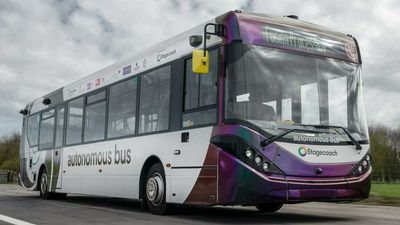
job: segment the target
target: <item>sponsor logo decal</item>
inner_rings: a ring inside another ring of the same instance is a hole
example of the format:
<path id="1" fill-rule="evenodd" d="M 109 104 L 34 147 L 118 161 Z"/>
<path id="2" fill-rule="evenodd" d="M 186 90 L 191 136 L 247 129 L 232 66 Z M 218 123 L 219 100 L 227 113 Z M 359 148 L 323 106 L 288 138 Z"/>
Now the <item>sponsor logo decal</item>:
<path id="1" fill-rule="evenodd" d="M 124 67 L 122 71 L 123 71 L 123 75 L 127 75 L 127 74 L 131 73 L 131 65 Z"/>
<path id="2" fill-rule="evenodd" d="M 135 68 L 134 66 L 133 71 L 135 71 L 135 72 L 139 70 L 140 68 L 140 67 L 137 61 L 135 64 Z"/>
<path id="3" fill-rule="evenodd" d="M 95 81 L 95 85 L 96 87 L 100 85 L 104 82 L 104 78 L 97 78 Z"/>
<path id="4" fill-rule="evenodd" d="M 323 156 L 336 157 L 338 156 L 338 152 L 335 150 L 314 150 L 305 146 L 300 146 L 298 150 L 298 154 L 303 157 L 305 157 L 308 155 L 317 156 L 315 157 Z"/>

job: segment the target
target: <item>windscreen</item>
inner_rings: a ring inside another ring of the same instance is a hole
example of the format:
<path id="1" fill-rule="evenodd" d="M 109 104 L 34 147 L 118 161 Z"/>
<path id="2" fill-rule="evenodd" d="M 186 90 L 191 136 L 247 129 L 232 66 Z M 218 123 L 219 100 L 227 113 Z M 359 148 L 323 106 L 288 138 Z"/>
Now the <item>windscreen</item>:
<path id="1" fill-rule="evenodd" d="M 330 58 L 324 58 L 302 53 L 253 45 L 232 44 L 228 51 L 228 61 L 226 81 L 225 112 L 226 119 L 238 119 L 252 123 L 272 136 L 288 129 L 307 129 L 319 132 L 293 132 L 284 137 L 288 140 L 304 142 L 337 143 L 350 141 L 343 129 L 333 128 L 327 128 L 327 126 L 339 126 L 345 128 L 357 141 L 367 141 L 368 137 L 364 112 L 360 66 L 356 64 Z M 324 125 L 325 128 L 318 128 L 318 125 Z"/>

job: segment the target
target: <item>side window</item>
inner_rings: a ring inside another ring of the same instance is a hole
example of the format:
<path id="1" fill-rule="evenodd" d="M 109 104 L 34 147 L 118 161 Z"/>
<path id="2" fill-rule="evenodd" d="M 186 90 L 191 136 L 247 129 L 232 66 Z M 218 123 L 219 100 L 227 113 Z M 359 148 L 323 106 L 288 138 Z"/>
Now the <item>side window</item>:
<path id="1" fill-rule="evenodd" d="M 39 133 L 39 126 L 40 114 L 36 114 L 28 117 L 27 128 L 27 132 L 28 142 L 31 147 L 38 145 Z"/>
<path id="2" fill-rule="evenodd" d="M 55 144 L 55 148 L 57 148 L 62 147 L 63 143 L 64 125 L 64 107 L 61 107 L 56 110 L 56 131 Z"/>
<path id="3" fill-rule="evenodd" d="M 105 137 L 105 127 L 106 105 L 106 93 L 107 92 L 103 91 L 92 95 L 87 96 L 87 103 L 85 109 L 85 118 L 84 137 L 84 141 L 87 142 L 99 140 L 103 140 Z"/>
<path id="4" fill-rule="evenodd" d="M 168 129 L 169 125 L 169 116 L 170 94 L 170 89 L 171 67 L 167 66 L 145 74 L 141 77 L 140 94 L 140 106 L 139 113 L 140 117 L 139 128 L 139 133 L 145 133 L 164 130 Z"/>
<path id="5" fill-rule="evenodd" d="M 136 110 L 137 83 L 137 77 L 118 84 L 114 85 L 110 88 L 109 103 L 108 126 L 108 137 L 110 138 L 131 135 L 135 134 Z"/>
<path id="6" fill-rule="evenodd" d="M 195 126 L 205 124 L 216 123 L 216 107 L 211 108 L 206 106 L 211 106 L 216 104 L 217 100 L 217 85 L 218 63 L 218 49 L 214 49 L 216 50 L 210 51 L 210 57 L 209 74 L 194 74 L 192 71 L 192 59 L 188 59 L 185 63 L 185 95 L 183 121 L 182 127 L 186 127 Z M 203 109 L 202 111 L 202 107 L 208 107 Z"/>
<path id="7" fill-rule="evenodd" d="M 55 120 L 54 113 L 54 109 L 51 110 L 46 112 L 42 112 L 42 118 L 40 124 L 40 133 L 39 148 L 40 150 L 49 149 L 53 147 L 54 141 L 54 130 Z"/>
<path id="8" fill-rule="evenodd" d="M 83 114 L 83 97 L 76 99 L 68 103 L 67 122 L 66 145 L 73 144 L 81 143 L 82 141 L 82 136 Z"/>

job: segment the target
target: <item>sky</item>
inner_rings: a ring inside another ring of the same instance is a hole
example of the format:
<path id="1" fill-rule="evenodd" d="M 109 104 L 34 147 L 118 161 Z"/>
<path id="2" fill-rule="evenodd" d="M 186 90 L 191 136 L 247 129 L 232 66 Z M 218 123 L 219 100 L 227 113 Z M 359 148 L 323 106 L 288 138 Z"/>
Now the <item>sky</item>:
<path id="1" fill-rule="evenodd" d="M 400 108 L 398 104 L 400 97 L 400 1 L 392 0 L 361 0 L 357 1 L 343 0 L 328 1 L 312 0 L 297 1 L 293 0 L 240 0 L 236 1 L 222 0 L 112 0 L 82 1 L 72 0 L 68 1 L 56 0 L 0 0 L 0 136 L 7 135 L 14 131 L 20 132 L 23 117 L 18 113 L 28 102 L 118 61 L 126 58 L 144 49 L 219 15 L 231 10 L 239 9 L 246 12 L 255 12 L 276 15 L 285 15 L 296 14 L 302 20 L 318 24 L 346 34 L 351 34 L 358 39 L 363 60 L 364 92 L 367 120 L 369 124 L 381 124 L 393 128 L 400 127 Z"/>

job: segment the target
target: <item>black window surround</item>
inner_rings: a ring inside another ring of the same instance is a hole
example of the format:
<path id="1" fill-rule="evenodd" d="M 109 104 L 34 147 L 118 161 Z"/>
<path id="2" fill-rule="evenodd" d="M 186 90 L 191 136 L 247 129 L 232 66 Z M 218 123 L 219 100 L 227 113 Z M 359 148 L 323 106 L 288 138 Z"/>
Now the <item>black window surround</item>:
<path id="1" fill-rule="evenodd" d="M 54 135 L 53 147 L 44 149 L 42 150 L 49 150 L 55 147 L 56 129 L 57 115 L 56 111 L 60 108 L 64 107 L 63 135 L 62 146 L 57 146 L 57 148 L 88 144 L 111 140 L 122 139 L 131 137 L 142 136 L 164 133 L 173 131 L 184 130 L 201 127 L 213 125 L 217 124 L 218 120 L 218 104 L 219 84 L 218 86 L 220 69 L 220 52 L 218 52 L 217 77 L 216 103 L 215 104 L 203 106 L 185 111 L 184 108 L 184 101 L 180 100 L 173 100 L 178 96 L 184 100 L 185 83 L 185 64 L 186 60 L 190 59 L 191 55 L 186 56 L 156 67 L 133 76 L 131 76 L 108 85 L 100 89 L 78 96 L 56 105 L 50 109 L 47 109 L 39 111 L 27 116 L 28 118 L 40 113 L 54 109 L 55 120 L 53 137 Z M 170 66 L 170 94 L 169 123 L 168 128 L 164 130 L 145 133 L 139 133 L 139 115 L 140 93 L 141 78 L 146 74 L 167 66 Z M 135 133 L 127 135 L 115 137 L 107 137 L 108 133 L 109 119 L 109 102 L 110 88 L 114 86 L 133 78 L 137 78 L 136 99 L 136 110 Z M 84 142 L 84 132 L 86 112 L 86 106 L 100 102 L 106 100 L 105 138 L 100 140 Z M 83 113 L 82 118 L 81 143 L 67 144 L 68 111 L 68 104 L 72 101 L 83 97 Z M 192 113 L 210 109 L 216 109 L 215 119 L 216 117 L 216 122 L 189 127 L 182 127 L 182 117 L 184 113 Z M 87 98 L 101 92 L 105 90 L 105 98 L 88 103 Z M 220 44 L 207 49 L 210 51 L 220 49 Z M 176 106 L 176 102 L 180 102 L 179 106 L 180 110 L 178 111 Z M 38 144 L 30 147 L 39 147 L 39 140 Z M 38 140 L 40 136 L 40 128 L 39 129 Z M 179 87 L 180 91 L 173 88 Z M 39 121 L 39 126 L 40 126 L 41 118 Z M 180 123 L 176 124 L 178 120 Z"/>
<path id="2" fill-rule="evenodd" d="M 204 79 L 202 76 L 212 76 L 208 74 L 202 75 L 192 74 L 190 75 L 195 75 L 199 76 L 198 82 L 196 82 L 198 86 L 197 91 L 197 107 L 191 107 L 187 108 L 186 93 L 187 95 L 187 80 L 188 76 L 187 72 L 188 67 L 191 68 L 190 62 L 192 58 L 191 56 L 184 58 L 184 76 L 183 97 L 182 114 L 182 118 L 190 114 L 197 115 L 202 112 L 209 112 L 214 109 L 215 111 L 215 116 L 211 122 L 201 122 L 200 124 L 196 124 L 189 126 L 185 126 L 183 121 L 180 125 L 181 129 L 183 130 L 214 125 L 218 123 L 218 106 L 219 98 L 218 100 L 219 92 L 219 83 L 220 65 L 221 61 L 220 58 L 220 54 L 221 46 L 215 46 L 211 48 L 210 47 L 209 52 L 215 51 L 215 54 L 217 57 L 215 64 L 216 68 L 215 69 L 215 82 L 214 84 L 216 88 L 215 93 L 215 99 L 213 104 L 201 105 L 200 99 L 202 95 L 201 80 Z"/>

